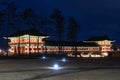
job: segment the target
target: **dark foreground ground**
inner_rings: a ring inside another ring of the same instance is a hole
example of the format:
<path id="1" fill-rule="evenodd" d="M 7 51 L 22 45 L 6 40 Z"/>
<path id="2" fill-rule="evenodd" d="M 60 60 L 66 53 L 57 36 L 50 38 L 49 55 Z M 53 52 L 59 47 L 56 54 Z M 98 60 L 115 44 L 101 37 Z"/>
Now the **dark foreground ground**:
<path id="1" fill-rule="evenodd" d="M 98 58 L 100 59 L 92 58 L 87 59 L 85 58 L 66 58 L 66 62 L 64 62 L 63 63 L 62 58 L 52 58 L 48 57 L 45 59 L 40 58 L 42 57 L 39 57 L 35 58 L 27 58 L 21 59 L 23 58 L 15 59 L 0 59 L 0 80 L 120 80 L 120 60 L 119 56 L 118 58 L 113 57 L 107 58 Z M 60 66 L 58 70 L 54 70 L 53 64 L 58 64 Z"/>

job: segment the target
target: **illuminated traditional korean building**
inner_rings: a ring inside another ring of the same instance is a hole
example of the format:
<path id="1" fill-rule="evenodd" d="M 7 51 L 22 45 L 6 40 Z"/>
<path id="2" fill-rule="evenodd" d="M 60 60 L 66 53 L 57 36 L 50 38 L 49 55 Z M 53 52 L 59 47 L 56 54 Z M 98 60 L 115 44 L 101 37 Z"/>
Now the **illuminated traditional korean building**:
<path id="1" fill-rule="evenodd" d="M 45 34 L 41 33 L 34 29 L 29 29 L 31 30 L 18 31 L 14 33 L 13 34 L 8 36 L 8 39 L 10 39 L 9 46 L 10 44 L 10 50 L 9 48 L 10 54 L 15 54 L 13 53 L 17 54 L 20 53 L 21 54 L 25 54 L 34 53 L 43 52 L 44 41 L 41 39 L 49 37 Z"/>
<path id="2" fill-rule="evenodd" d="M 61 54 L 67 54 L 69 56 L 73 56 L 75 51 L 75 45 L 77 49 L 77 55 L 83 57 L 103 57 L 108 56 L 108 54 L 111 50 L 112 52 L 112 42 L 114 42 L 114 41 L 110 39 L 106 36 L 103 36 L 93 37 L 89 39 L 82 42 L 75 42 L 63 41 L 59 41 L 61 42 L 57 41 L 51 40 L 52 41 L 45 39 L 49 37 L 48 35 L 41 33 L 34 29 L 30 29 L 32 30 L 16 31 L 18 32 L 14 33 L 13 34 L 8 36 L 8 39 L 10 39 L 9 46 L 10 44 L 9 54 L 28 54 L 32 53 L 30 54 L 45 53 L 43 52 L 53 54 L 53 53 L 55 54 L 59 53 L 59 46 L 62 46 L 61 52 L 63 53 Z"/>
<path id="3" fill-rule="evenodd" d="M 109 38 L 109 37 L 105 35 L 106 36 L 98 36 L 92 37 L 89 39 L 82 42 L 89 43 L 95 43 L 99 45 L 99 50 L 101 55 L 106 56 L 108 56 L 110 54 L 108 53 L 112 51 L 112 46 L 113 44 L 111 43 L 115 42 L 115 41 Z M 95 52 L 91 52 L 91 54 L 93 53 Z M 93 56 L 95 55 L 91 55 L 89 56 Z"/>
<path id="4" fill-rule="evenodd" d="M 111 46 L 112 48 L 112 42 L 115 42 L 109 38 L 107 37 L 109 36 L 99 36 L 95 37 L 92 37 L 89 39 L 83 42 L 90 43 L 94 43 L 98 44 L 101 48 L 101 51 L 111 51 L 112 50 Z"/>
<path id="5" fill-rule="evenodd" d="M 106 36 L 98 36 L 96 37 L 92 37 L 89 39 L 82 42 L 72 42 L 64 41 L 60 42 L 56 41 L 46 41 L 46 45 L 47 45 L 46 47 L 48 52 L 56 52 L 57 54 L 58 48 L 57 50 L 58 46 L 62 46 L 63 47 L 62 49 L 64 53 L 67 53 L 71 56 L 73 56 L 73 51 L 74 53 L 73 46 L 74 48 L 76 44 L 77 50 L 77 55 L 83 57 L 103 57 L 108 56 L 110 51 L 112 51 L 112 42 L 115 42 Z M 59 42 L 60 44 L 60 45 L 58 44 Z"/>

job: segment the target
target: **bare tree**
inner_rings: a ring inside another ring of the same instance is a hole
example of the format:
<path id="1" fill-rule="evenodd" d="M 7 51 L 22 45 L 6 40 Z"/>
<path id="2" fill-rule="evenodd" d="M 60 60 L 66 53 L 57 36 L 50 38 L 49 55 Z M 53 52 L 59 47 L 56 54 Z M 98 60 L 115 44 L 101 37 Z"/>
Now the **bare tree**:
<path id="1" fill-rule="evenodd" d="M 29 27 L 34 28 L 35 28 L 34 24 L 35 26 L 34 17 L 35 17 L 34 10 L 31 8 L 27 8 L 23 11 L 22 16 L 22 17 L 24 21 L 28 26 L 29 24 Z"/>
<path id="2" fill-rule="evenodd" d="M 34 10 L 31 8 L 27 8 L 23 11 L 22 16 L 23 22 L 29 26 L 29 28 L 35 29 L 39 27 L 39 30 L 41 26 L 42 28 L 41 23 L 40 19 L 42 18 L 42 17 L 35 14 Z M 38 42 L 37 49 L 38 51 L 37 52 L 39 53 L 39 35 L 38 38 Z M 29 37 L 29 54 L 31 54 L 30 49 L 30 34 Z"/>
<path id="3" fill-rule="evenodd" d="M 70 17 L 68 21 L 69 27 L 68 32 L 68 36 L 69 40 L 75 43 L 74 45 L 75 45 L 73 49 L 74 49 L 75 56 L 77 57 L 77 45 L 76 47 L 77 38 L 78 30 L 80 30 L 80 26 L 77 22 L 73 17 Z"/>
<path id="4" fill-rule="evenodd" d="M 1 10 L 0 15 L 0 26 L 3 26 L 4 21 L 4 17 L 5 15 Z"/>
<path id="5" fill-rule="evenodd" d="M 64 17 L 62 15 L 61 11 L 59 9 L 55 9 L 52 15 L 50 16 L 53 21 L 53 23 L 56 28 L 59 42 L 58 45 L 59 43 L 59 48 L 58 46 L 59 50 L 59 54 L 62 53 L 62 47 L 61 42 L 62 38 L 62 34 L 64 27 Z"/>
<path id="6" fill-rule="evenodd" d="M 17 8 L 16 7 L 13 1 L 4 1 L 0 4 L 5 7 L 4 8 L 4 9 L 0 14 L 2 17 L 3 15 L 4 12 L 4 17 L 1 18 L 1 22 L 0 20 L 1 23 L 4 23 L 2 22 L 7 23 L 3 25 L 6 26 L 6 34 L 7 40 L 8 40 L 8 36 L 11 31 L 9 32 L 10 29 L 16 29 L 14 28 L 18 26 L 14 26 L 16 25 L 16 14 L 15 16 Z M 7 42 L 7 57 L 8 55 L 8 48 L 9 44 L 8 46 L 8 41 Z M 4 18 L 4 21 L 3 19 Z"/>

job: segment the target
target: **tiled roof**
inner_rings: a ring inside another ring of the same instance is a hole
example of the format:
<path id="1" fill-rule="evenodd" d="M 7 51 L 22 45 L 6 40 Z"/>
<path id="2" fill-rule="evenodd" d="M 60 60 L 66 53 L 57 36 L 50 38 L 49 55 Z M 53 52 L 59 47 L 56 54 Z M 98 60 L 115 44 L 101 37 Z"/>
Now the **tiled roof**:
<path id="1" fill-rule="evenodd" d="M 83 47 L 96 46 L 94 47 L 99 46 L 98 44 L 94 43 L 90 43 L 80 42 L 76 42 L 64 41 L 55 41 L 49 40 L 45 40 L 45 44 L 51 46 L 76 46 L 74 45 L 79 46 L 83 46 Z"/>
<path id="2" fill-rule="evenodd" d="M 18 31 L 10 35 L 8 35 L 8 37 L 15 37 L 27 34 L 29 35 L 40 36 L 47 36 L 47 35 L 39 32 L 35 29 L 28 29 L 30 30 L 26 30 Z M 6 36 L 6 37 L 7 37 L 7 36 Z"/>
<path id="3" fill-rule="evenodd" d="M 94 36 L 96 37 L 92 37 L 87 40 L 84 41 L 97 41 L 108 40 L 112 40 L 107 36 Z"/>

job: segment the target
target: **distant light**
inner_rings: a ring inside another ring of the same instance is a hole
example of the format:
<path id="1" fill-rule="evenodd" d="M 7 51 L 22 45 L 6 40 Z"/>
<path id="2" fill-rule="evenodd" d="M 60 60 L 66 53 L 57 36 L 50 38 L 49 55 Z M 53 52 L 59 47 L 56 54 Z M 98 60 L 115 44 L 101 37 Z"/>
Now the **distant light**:
<path id="1" fill-rule="evenodd" d="M 10 49 L 7 51 L 12 52 L 12 50 Z"/>
<path id="2" fill-rule="evenodd" d="M 107 52 L 103 52 L 102 55 L 104 57 L 108 56 L 108 53 Z"/>
<path id="3" fill-rule="evenodd" d="M 0 50 L 0 54 L 2 52 L 1 48 Z"/>
<path id="4" fill-rule="evenodd" d="M 61 60 L 64 62 L 66 62 L 66 59 L 64 58 Z"/>
<path id="5" fill-rule="evenodd" d="M 43 55 L 42 59 L 46 59 L 45 55 L 44 57 Z"/>

